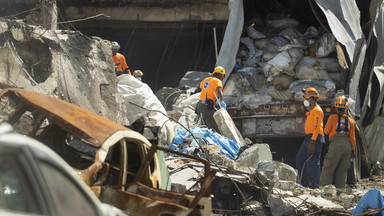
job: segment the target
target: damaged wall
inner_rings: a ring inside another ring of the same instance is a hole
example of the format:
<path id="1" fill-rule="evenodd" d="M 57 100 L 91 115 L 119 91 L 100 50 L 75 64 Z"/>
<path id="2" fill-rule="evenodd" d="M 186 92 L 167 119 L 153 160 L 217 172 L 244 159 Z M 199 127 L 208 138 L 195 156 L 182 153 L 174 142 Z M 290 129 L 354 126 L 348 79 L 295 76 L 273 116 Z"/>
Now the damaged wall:
<path id="1" fill-rule="evenodd" d="M 116 82 L 116 78 L 113 72 L 113 64 L 111 56 L 111 49 L 108 43 L 100 38 L 94 37 L 88 37 L 78 32 L 57 30 L 47 30 L 40 27 L 29 25 L 16 21 L 2 19 L 0 23 L 0 87 L 16 87 L 28 90 L 51 94 L 112 120 L 123 124 L 127 123 L 122 104 L 122 97 L 117 93 Z"/>

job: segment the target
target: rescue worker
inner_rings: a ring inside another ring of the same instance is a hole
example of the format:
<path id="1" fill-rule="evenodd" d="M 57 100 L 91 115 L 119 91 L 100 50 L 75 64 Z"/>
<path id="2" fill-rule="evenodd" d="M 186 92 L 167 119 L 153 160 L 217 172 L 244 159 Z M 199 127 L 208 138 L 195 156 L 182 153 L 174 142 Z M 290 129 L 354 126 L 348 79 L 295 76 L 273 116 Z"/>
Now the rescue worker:
<path id="1" fill-rule="evenodd" d="M 314 88 L 311 87 L 303 90 L 305 100 L 303 102 L 305 106 L 309 108 L 309 110 L 306 114 L 305 130 L 306 136 L 299 150 L 296 155 L 296 165 L 298 170 L 298 174 L 301 185 L 312 188 L 318 188 L 319 186 L 321 168 L 320 165 L 320 158 L 321 154 L 322 146 L 324 142 L 323 121 L 324 114 L 322 109 L 317 103 L 319 96 L 318 91 Z"/>
<path id="2" fill-rule="evenodd" d="M 347 102 L 347 98 L 344 96 L 338 96 L 335 102 L 335 107 L 337 111 L 337 114 L 333 114 L 329 116 L 327 123 L 324 130 L 325 136 L 329 136 L 330 142 L 327 153 L 325 157 L 321 175 L 320 180 L 320 186 L 326 186 L 324 185 L 334 184 L 336 188 L 342 190 L 346 189 L 347 174 L 350 164 L 350 160 L 351 156 L 355 158 L 355 134 L 354 121 L 346 115 Z"/>
<path id="3" fill-rule="evenodd" d="M 112 56 L 115 66 L 116 75 L 118 76 L 125 73 L 131 75 L 131 73 L 127 65 L 125 58 L 122 54 L 118 53 L 120 46 L 116 41 L 113 41 L 112 44 Z"/>
<path id="4" fill-rule="evenodd" d="M 134 70 L 134 72 L 132 74 L 134 77 L 141 81 L 143 79 L 141 77 L 143 76 L 143 72 L 140 70 Z"/>
<path id="5" fill-rule="evenodd" d="M 218 127 L 212 115 L 216 112 L 215 105 L 218 99 L 220 102 L 220 106 L 225 109 L 226 105 L 223 99 L 223 89 L 222 82 L 225 77 L 225 70 L 222 66 L 217 66 L 214 70 L 212 76 L 204 79 L 197 87 L 196 92 L 199 92 L 201 89 L 201 93 L 199 102 L 197 103 L 196 112 L 199 116 L 201 113 L 203 121 L 208 128 L 213 128 L 216 132 L 220 132 L 219 131 Z"/>

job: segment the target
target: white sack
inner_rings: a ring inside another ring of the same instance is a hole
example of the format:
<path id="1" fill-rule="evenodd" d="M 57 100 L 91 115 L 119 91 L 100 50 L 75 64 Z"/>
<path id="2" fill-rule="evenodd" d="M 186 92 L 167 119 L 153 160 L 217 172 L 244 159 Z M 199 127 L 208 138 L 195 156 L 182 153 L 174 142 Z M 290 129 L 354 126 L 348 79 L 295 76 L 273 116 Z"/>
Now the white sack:
<path id="1" fill-rule="evenodd" d="M 256 67 L 261 55 L 263 54 L 263 51 L 255 48 L 255 47 L 252 40 L 251 39 L 246 37 L 242 37 L 240 40 L 241 43 L 245 45 L 248 49 L 249 50 L 248 55 L 248 57 L 245 63 L 245 67 Z"/>
<path id="2" fill-rule="evenodd" d="M 330 78 L 327 71 L 322 68 L 323 67 L 315 66 L 305 65 L 301 65 L 296 67 L 296 72 L 295 74 L 298 79 L 305 80 L 330 80 Z"/>
<path id="3" fill-rule="evenodd" d="M 290 90 L 286 90 L 280 91 L 275 88 L 273 86 L 268 89 L 268 95 L 272 97 L 273 99 L 281 101 L 289 100 L 293 99 L 294 94 L 289 91 Z"/>
<path id="4" fill-rule="evenodd" d="M 296 67 L 302 65 L 319 66 L 320 68 L 325 70 L 329 72 L 339 72 L 341 69 L 341 67 L 339 63 L 337 58 L 328 57 L 324 58 L 315 58 L 317 57 L 312 58 L 308 56 L 304 56 L 297 64 Z"/>
<path id="5" fill-rule="evenodd" d="M 251 24 L 247 29 L 246 31 L 248 36 L 254 40 L 259 39 L 265 38 L 266 36 L 262 33 L 254 29 L 254 28 Z"/>
<path id="6" fill-rule="evenodd" d="M 283 72 L 290 75 L 294 75 L 294 73 L 293 69 L 299 60 L 303 57 L 304 53 L 303 49 L 297 48 L 293 48 L 286 51 L 281 52 L 274 57 L 274 58 L 267 62 L 266 67 L 265 65 L 264 70 L 265 76 L 270 77 L 278 76 L 282 74 Z"/>
<path id="7" fill-rule="evenodd" d="M 317 44 L 316 57 L 322 58 L 320 57 L 327 57 L 328 55 L 336 50 L 335 46 L 336 44 L 336 40 L 333 34 L 329 33 L 325 33 L 327 34 L 322 35 L 318 41 L 317 40 Z"/>
<path id="8" fill-rule="evenodd" d="M 124 74 L 117 77 L 117 83 L 118 92 L 122 95 L 125 100 L 126 112 L 128 120 L 131 124 L 140 118 L 144 117 L 145 126 L 158 126 L 162 127 L 160 131 L 163 145 L 166 145 L 171 143 L 174 137 L 174 133 L 175 123 L 170 121 L 167 117 L 162 114 L 158 112 L 150 112 L 142 108 L 132 104 L 130 102 L 134 103 L 147 109 L 160 111 L 166 115 L 166 110 L 147 84 L 144 83 L 132 76 L 127 74 Z"/>

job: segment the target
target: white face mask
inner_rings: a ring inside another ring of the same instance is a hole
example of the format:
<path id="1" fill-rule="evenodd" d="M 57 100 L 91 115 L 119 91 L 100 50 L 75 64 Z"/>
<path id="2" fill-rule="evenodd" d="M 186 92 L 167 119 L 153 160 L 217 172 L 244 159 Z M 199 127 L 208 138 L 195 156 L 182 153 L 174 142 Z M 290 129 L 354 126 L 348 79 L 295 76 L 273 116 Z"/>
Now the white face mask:
<path id="1" fill-rule="evenodd" d="M 308 100 L 304 100 L 303 103 L 303 104 L 305 107 L 309 107 L 310 105 L 309 101 Z"/>

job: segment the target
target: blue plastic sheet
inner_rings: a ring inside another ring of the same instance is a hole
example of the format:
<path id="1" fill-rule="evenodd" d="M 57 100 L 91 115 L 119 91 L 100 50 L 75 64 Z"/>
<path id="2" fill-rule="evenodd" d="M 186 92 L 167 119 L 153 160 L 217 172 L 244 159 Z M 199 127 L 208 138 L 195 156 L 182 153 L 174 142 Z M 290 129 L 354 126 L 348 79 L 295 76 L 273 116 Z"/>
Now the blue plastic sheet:
<path id="1" fill-rule="evenodd" d="M 364 211 L 365 210 L 369 208 L 374 208 L 379 209 L 384 208 L 384 202 L 383 197 L 381 193 L 378 189 L 374 188 L 374 189 L 369 190 L 359 201 L 355 208 L 353 209 L 352 210 L 352 215 L 357 215 L 363 213 Z M 382 211 L 372 215 L 376 216 L 384 216 L 384 212 Z"/>
<path id="2" fill-rule="evenodd" d="M 224 155 L 231 159 L 236 159 L 238 155 L 239 149 L 239 145 L 233 140 L 225 137 L 217 133 L 213 132 L 213 130 L 208 128 L 194 127 L 190 129 L 190 130 L 199 141 L 204 143 L 208 145 L 220 145 L 220 152 Z M 188 146 L 183 145 L 185 138 L 193 139 L 192 135 L 188 131 L 184 129 L 177 129 L 174 140 L 172 144 L 168 146 L 168 148 L 179 151 L 183 152 L 187 151 Z"/>

